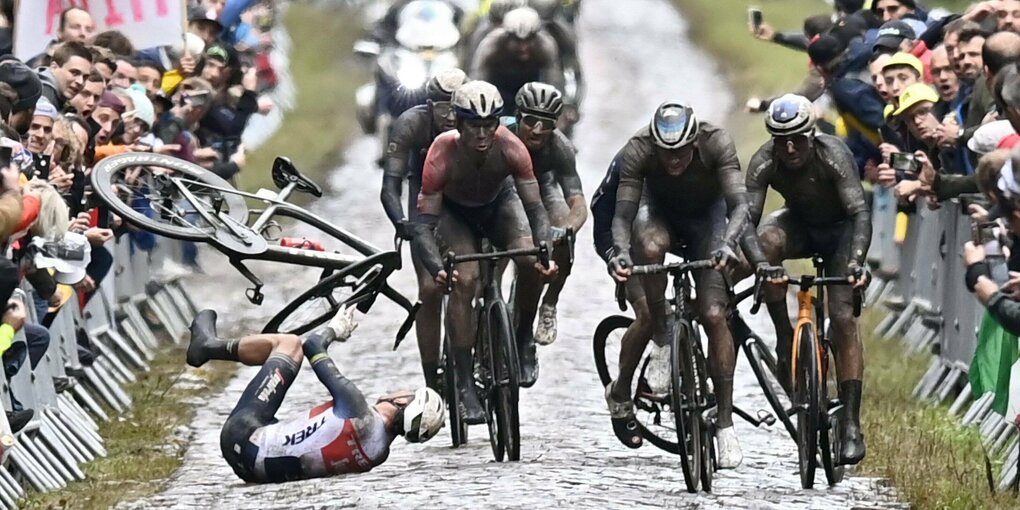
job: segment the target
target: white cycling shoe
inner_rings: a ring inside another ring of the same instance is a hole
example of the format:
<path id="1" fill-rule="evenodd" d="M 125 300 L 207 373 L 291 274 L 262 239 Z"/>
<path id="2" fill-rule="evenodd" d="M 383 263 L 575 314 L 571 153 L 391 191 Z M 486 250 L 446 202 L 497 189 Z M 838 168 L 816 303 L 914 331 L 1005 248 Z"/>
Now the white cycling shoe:
<path id="1" fill-rule="evenodd" d="M 539 310 L 539 317 L 537 326 L 534 335 L 535 342 L 539 345 L 549 345 L 555 342 L 557 335 L 557 319 L 556 315 L 557 311 L 555 306 L 542 304 Z"/>
<path id="2" fill-rule="evenodd" d="M 669 345 L 660 347 L 652 341 L 649 357 L 649 361 L 644 373 L 644 378 L 652 392 L 658 394 L 664 394 L 669 392 L 671 388 L 671 350 Z"/>
<path id="3" fill-rule="evenodd" d="M 717 462 L 719 469 L 731 469 L 735 468 L 741 464 L 743 458 L 740 446 L 734 428 L 731 426 L 724 428 L 720 428 L 716 430 Z"/>

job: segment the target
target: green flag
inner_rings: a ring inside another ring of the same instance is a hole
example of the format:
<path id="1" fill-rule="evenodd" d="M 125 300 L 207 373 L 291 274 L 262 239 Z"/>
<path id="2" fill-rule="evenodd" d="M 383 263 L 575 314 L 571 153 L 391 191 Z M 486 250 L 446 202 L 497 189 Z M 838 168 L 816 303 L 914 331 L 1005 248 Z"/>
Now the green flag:
<path id="1" fill-rule="evenodd" d="M 969 376 L 973 394 L 975 398 L 988 392 L 993 392 L 995 396 L 992 408 L 1001 415 L 1005 415 L 1008 406 L 1011 367 L 1018 358 L 1017 336 L 1007 333 L 987 311 L 984 315 L 978 335 L 978 341 L 975 353 L 970 367 Z"/>

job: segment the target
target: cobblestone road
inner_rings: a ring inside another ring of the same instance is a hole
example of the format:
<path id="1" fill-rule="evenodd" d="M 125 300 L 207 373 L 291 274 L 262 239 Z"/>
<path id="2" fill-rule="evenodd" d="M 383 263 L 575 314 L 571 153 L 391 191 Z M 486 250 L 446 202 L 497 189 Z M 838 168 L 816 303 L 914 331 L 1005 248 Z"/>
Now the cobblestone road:
<path id="1" fill-rule="evenodd" d="M 128 507 L 209 508 L 472 507 L 525 508 L 615 508 L 660 507 L 709 508 L 806 508 L 893 507 L 892 496 L 880 481 L 854 477 L 835 488 L 804 491 L 799 489 L 795 448 L 780 430 L 758 430 L 737 421 L 746 460 L 737 470 L 717 473 L 714 494 L 686 494 L 677 459 L 648 446 L 636 451 L 624 448 L 613 436 L 591 356 L 590 336 L 600 318 L 615 311 L 611 287 L 586 230 L 579 240 L 577 266 L 560 305 L 560 338 L 554 345 L 541 348 L 542 371 L 538 385 L 522 393 L 522 462 L 494 464 L 483 427 L 472 427 L 468 446 L 453 451 L 446 433 L 426 445 L 410 445 L 398 438 L 388 462 L 369 474 L 268 486 L 245 485 L 237 479 L 219 455 L 218 430 L 254 370 L 244 369 L 221 396 L 202 403 L 189 433 L 193 442 L 184 464 L 164 493 Z M 686 26 L 666 0 L 586 0 L 581 25 L 583 55 L 590 83 L 584 121 L 577 131 L 580 169 L 589 194 L 596 186 L 614 153 L 662 99 L 686 98 L 704 118 L 721 121 L 732 103 L 713 63 L 686 40 Z M 410 340 L 397 353 L 390 350 L 393 335 L 401 319 L 397 308 L 381 300 L 349 343 L 331 349 L 341 368 L 370 395 L 420 384 L 416 350 Z M 378 202 L 379 172 L 371 167 L 372 141 L 361 138 L 349 149 L 346 164 L 333 175 L 334 197 L 318 201 L 319 212 L 383 247 L 392 235 Z M 195 285 L 208 305 L 217 307 L 234 329 L 259 328 L 275 303 L 258 308 L 212 301 L 208 297 L 222 297 L 227 286 L 230 300 L 240 300 L 240 290 L 223 283 L 238 279 L 225 264 L 211 264 L 211 274 Z M 304 410 L 327 399 L 308 368 L 290 393 L 280 416 Z M 750 409 L 765 407 L 750 371 L 741 360 L 735 393 L 738 404 Z M 270 289 L 285 289 L 270 298 L 281 302 L 308 283 L 278 269 L 279 277 L 267 277 Z M 391 278 L 399 289 L 415 294 L 410 272 Z"/>

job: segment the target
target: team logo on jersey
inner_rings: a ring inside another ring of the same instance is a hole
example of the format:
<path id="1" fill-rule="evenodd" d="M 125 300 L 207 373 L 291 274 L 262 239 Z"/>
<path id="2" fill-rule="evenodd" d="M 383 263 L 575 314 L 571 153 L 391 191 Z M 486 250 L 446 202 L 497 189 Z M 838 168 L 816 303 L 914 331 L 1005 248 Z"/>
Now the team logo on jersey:
<path id="1" fill-rule="evenodd" d="M 293 434 L 286 436 L 283 446 L 296 446 L 313 435 L 319 428 L 325 424 L 326 418 L 324 414 L 319 421 Z"/>

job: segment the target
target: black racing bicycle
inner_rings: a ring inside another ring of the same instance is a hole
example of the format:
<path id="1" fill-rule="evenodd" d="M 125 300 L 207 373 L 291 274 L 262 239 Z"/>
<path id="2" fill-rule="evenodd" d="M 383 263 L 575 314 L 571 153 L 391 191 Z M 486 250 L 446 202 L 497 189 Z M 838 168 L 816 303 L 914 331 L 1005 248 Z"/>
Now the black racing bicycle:
<path id="1" fill-rule="evenodd" d="M 257 305 L 263 302 L 262 283 L 243 263 L 247 260 L 263 260 L 323 269 L 318 282 L 289 303 L 268 322 L 262 331 L 303 334 L 328 321 L 349 300 L 357 285 L 359 290 L 357 305 L 365 313 L 380 293 L 409 312 L 397 335 L 398 341 L 410 331 L 418 307 L 386 283 L 387 276 L 400 267 L 399 251 L 384 251 L 299 206 L 286 202 L 295 191 L 321 197 L 322 189 L 309 178 L 301 174 L 287 158 L 277 157 L 272 168 L 272 179 L 281 191 L 261 190 L 254 194 L 237 190 L 222 178 L 198 165 L 170 156 L 151 153 L 126 153 L 103 159 L 92 171 L 92 186 L 99 199 L 122 219 L 135 227 L 174 239 L 210 244 L 228 257 L 231 263 L 253 286 L 245 291 L 249 301 Z M 312 242 L 291 247 L 279 243 L 282 226 L 273 219 L 278 216 L 294 219 L 353 249 L 357 255 L 326 251 Z M 249 210 L 248 201 L 262 205 L 261 209 Z"/>
<path id="2" fill-rule="evenodd" d="M 707 260 L 632 267 L 633 276 L 668 272 L 673 276 L 673 293 L 669 300 L 671 319 L 674 325 L 671 354 L 671 387 L 667 395 L 655 393 L 647 383 L 646 374 L 650 360 L 647 350 L 642 356 L 632 389 L 638 428 L 643 438 L 662 450 L 679 455 L 682 459 L 681 466 L 688 492 L 697 492 L 699 484 L 706 491 L 710 491 L 715 464 L 715 418 L 717 410 L 715 396 L 708 382 L 706 360 L 702 346 L 695 308 L 691 304 L 692 285 L 689 273 L 695 270 L 712 268 L 715 262 Z M 609 368 L 617 366 L 623 333 L 633 321 L 629 316 L 613 315 L 603 320 L 596 329 L 593 342 L 597 370 L 604 387 L 617 377 Z M 774 359 L 763 344 L 734 310 L 730 315 L 731 327 L 743 325 L 733 337 L 742 345 L 766 394 L 772 394 L 777 386 L 765 359 Z M 776 419 L 768 411 L 759 410 L 756 417 L 735 406 L 732 412 L 754 426 L 772 425 Z M 627 310 L 623 286 L 617 288 L 617 299 L 622 311 Z M 780 404 L 773 404 L 777 410 L 786 411 Z M 778 397 L 768 402 L 780 402 Z M 769 377 L 767 385 L 763 377 Z"/>
<path id="3" fill-rule="evenodd" d="M 500 260 L 518 257 L 537 256 L 543 265 L 549 266 L 549 248 L 544 242 L 535 248 L 495 251 L 489 242 L 483 239 L 481 253 L 460 255 L 450 252 L 444 258 L 444 269 L 448 277 L 445 291 L 447 295 L 453 291 L 453 272 L 456 265 L 476 261 L 480 263 L 481 295 L 476 304 L 477 326 L 474 355 L 475 365 L 473 384 L 481 396 L 486 409 L 486 419 L 491 447 L 496 461 L 501 463 L 505 457 L 512 461 L 520 460 L 519 379 L 519 363 L 516 340 L 509 307 L 503 296 L 496 266 Z M 454 443 L 467 438 L 467 426 L 461 414 L 448 326 L 444 341 L 444 382 Z M 449 321 L 450 314 L 446 311 L 448 296 L 444 301 L 444 320 Z"/>

